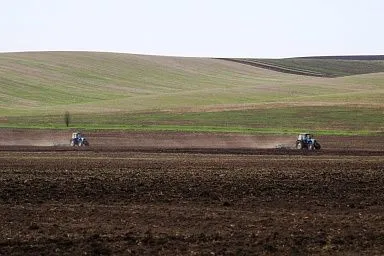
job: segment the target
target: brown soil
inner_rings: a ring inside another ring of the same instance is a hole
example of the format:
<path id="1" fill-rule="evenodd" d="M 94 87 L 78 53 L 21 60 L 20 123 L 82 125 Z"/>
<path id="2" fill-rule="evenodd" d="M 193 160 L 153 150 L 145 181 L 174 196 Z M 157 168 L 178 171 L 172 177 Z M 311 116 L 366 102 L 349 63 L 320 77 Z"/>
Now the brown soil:
<path id="1" fill-rule="evenodd" d="M 115 132 L 86 134 L 91 144 L 90 148 L 73 148 L 66 146 L 35 146 L 31 143 L 5 143 L 17 133 L 19 140 L 38 141 L 47 131 L 1 130 L 0 138 L 0 255 L 256 255 L 330 255 L 380 255 L 384 250 L 384 204 L 382 200 L 384 179 L 383 137 L 319 137 L 324 150 L 316 152 L 299 151 L 290 149 L 257 148 L 261 142 L 267 143 L 275 136 L 246 136 L 221 134 L 143 133 L 119 133 Z M 69 141 L 69 136 L 62 132 L 49 132 L 49 136 L 55 140 Z M 244 137 L 256 142 L 252 147 L 247 147 Z"/>
<path id="2" fill-rule="evenodd" d="M 171 132 L 138 132 L 101 131 L 97 132 L 85 132 L 84 134 L 93 148 L 113 150 L 145 148 L 150 149 L 167 149 L 171 148 L 180 149 L 190 148 L 199 149 L 211 149 L 215 148 L 220 150 L 245 148 L 250 149 L 273 149 L 280 145 L 286 148 L 294 148 L 296 137 L 287 135 L 282 136 L 272 135 L 252 135 L 217 133 L 193 133 Z M 69 142 L 71 135 L 71 131 L 47 130 L 4 129 L 0 129 L 0 147 L 18 146 L 49 147 L 69 147 Z M 384 151 L 384 136 L 316 136 L 323 149 L 329 150 L 348 151 L 354 150 L 377 151 Z"/>

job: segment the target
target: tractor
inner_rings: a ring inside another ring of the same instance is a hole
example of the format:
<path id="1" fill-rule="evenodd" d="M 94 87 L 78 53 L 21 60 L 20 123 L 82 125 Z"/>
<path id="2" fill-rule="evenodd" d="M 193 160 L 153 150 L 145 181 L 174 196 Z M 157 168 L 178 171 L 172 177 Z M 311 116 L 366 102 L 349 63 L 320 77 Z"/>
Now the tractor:
<path id="1" fill-rule="evenodd" d="M 72 139 L 70 140 L 70 144 L 72 147 L 76 145 L 80 147 L 83 146 L 89 146 L 89 143 L 85 137 L 79 132 L 75 132 L 73 133 L 72 134 Z"/>
<path id="2" fill-rule="evenodd" d="M 312 150 L 317 149 L 315 150 L 320 150 L 321 146 L 319 142 L 316 139 L 312 138 L 312 135 L 308 133 L 300 133 L 296 142 L 296 148 L 299 149 L 305 149 Z"/>

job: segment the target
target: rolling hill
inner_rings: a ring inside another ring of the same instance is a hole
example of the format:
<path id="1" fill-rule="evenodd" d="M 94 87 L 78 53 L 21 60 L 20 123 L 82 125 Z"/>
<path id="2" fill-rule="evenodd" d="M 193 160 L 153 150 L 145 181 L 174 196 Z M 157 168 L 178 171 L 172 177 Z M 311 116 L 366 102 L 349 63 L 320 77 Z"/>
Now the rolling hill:
<path id="1" fill-rule="evenodd" d="M 62 119 L 64 111 L 70 111 L 72 118 L 72 125 L 83 128 L 97 128 L 181 130 L 268 132 L 294 132 L 298 130 L 307 129 L 322 132 L 374 133 L 383 131 L 384 72 L 384 60 L 344 60 L 328 58 L 307 58 L 272 60 L 262 60 L 269 65 L 304 71 L 303 75 L 278 72 L 274 69 L 249 65 L 236 59 L 229 61 L 225 59 L 169 57 L 93 52 L 27 52 L 25 53 L 0 53 L 0 127 L 20 127 L 65 128 Z M 320 73 L 319 77 L 305 75 L 305 73 Z M 373 64 L 367 68 L 367 62 Z"/>
<path id="2" fill-rule="evenodd" d="M 375 55 L 373 56 L 329 56 L 307 57 L 296 58 L 276 59 L 247 59 L 235 58 L 231 59 L 225 58 L 222 60 L 226 60 L 258 67 L 286 73 L 309 76 L 322 77 L 339 77 L 364 74 L 384 72 L 384 55 Z"/>

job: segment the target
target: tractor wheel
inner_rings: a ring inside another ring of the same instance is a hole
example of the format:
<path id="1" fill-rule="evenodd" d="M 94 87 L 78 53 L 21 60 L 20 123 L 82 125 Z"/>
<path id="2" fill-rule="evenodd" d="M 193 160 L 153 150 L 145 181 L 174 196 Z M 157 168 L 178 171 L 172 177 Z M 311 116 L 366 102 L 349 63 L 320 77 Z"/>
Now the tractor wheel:
<path id="1" fill-rule="evenodd" d="M 78 144 L 79 147 L 82 147 L 83 145 L 84 144 L 80 141 Z"/>
<path id="2" fill-rule="evenodd" d="M 321 146 L 317 141 L 314 146 L 316 150 L 320 150 L 321 148 Z"/>
<path id="3" fill-rule="evenodd" d="M 299 149 L 303 149 L 303 143 L 301 141 L 297 141 L 296 144 L 296 148 Z"/>
<path id="4" fill-rule="evenodd" d="M 73 140 L 70 140 L 70 146 L 73 146 L 71 147 L 75 146 L 75 144 Z"/>

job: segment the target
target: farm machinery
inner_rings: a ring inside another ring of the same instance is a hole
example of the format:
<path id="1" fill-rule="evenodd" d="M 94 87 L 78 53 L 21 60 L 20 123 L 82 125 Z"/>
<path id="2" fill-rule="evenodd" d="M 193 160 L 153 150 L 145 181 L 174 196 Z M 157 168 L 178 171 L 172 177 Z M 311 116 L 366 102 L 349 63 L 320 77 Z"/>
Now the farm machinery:
<path id="1" fill-rule="evenodd" d="M 316 139 L 312 138 L 312 135 L 308 133 L 302 133 L 298 135 L 298 138 L 296 142 L 296 147 L 297 149 L 320 150 L 321 146 L 319 142 Z"/>
<path id="2" fill-rule="evenodd" d="M 70 141 L 70 145 L 73 147 L 74 146 L 80 146 L 78 147 L 85 146 L 89 146 L 89 143 L 85 137 L 79 132 L 74 132 L 73 134 L 72 132 L 72 137 Z"/>

